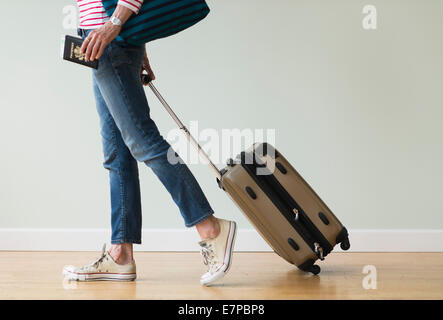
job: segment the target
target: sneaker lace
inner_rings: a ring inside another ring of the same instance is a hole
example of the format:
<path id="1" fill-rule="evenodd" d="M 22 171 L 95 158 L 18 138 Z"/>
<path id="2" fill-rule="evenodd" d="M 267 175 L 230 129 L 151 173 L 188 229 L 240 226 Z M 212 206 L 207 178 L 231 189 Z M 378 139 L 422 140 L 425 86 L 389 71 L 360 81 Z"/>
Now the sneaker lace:
<path id="1" fill-rule="evenodd" d="M 213 258 L 214 258 L 214 252 L 210 244 L 209 246 L 201 247 L 200 252 L 203 258 L 203 260 L 204 264 L 209 266 L 211 267 L 215 262 Z"/>
<path id="2" fill-rule="evenodd" d="M 106 256 L 106 244 L 104 244 L 102 248 L 101 254 L 99 258 L 89 265 L 79 268 L 82 270 L 88 270 L 92 268 L 97 268 L 98 266 L 103 260 Z"/>

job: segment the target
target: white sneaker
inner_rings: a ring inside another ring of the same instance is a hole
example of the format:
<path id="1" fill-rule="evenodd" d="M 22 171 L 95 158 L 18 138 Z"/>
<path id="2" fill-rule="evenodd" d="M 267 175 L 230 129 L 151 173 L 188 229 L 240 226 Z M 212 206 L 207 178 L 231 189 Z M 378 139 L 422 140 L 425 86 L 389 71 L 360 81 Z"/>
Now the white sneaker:
<path id="1" fill-rule="evenodd" d="M 232 256 L 236 234 L 237 227 L 235 222 L 221 219 L 218 219 L 220 227 L 220 233 L 216 238 L 204 240 L 199 242 L 201 249 L 201 255 L 203 256 L 204 264 L 208 266 L 208 271 L 201 277 L 200 282 L 203 285 L 208 285 L 223 277 L 229 270 L 232 260 Z"/>
<path id="2" fill-rule="evenodd" d="M 65 278 L 70 280 L 85 281 L 109 280 L 113 281 L 117 280 L 122 281 L 131 281 L 136 279 L 136 267 L 134 259 L 130 264 L 121 265 L 116 263 L 106 250 L 106 245 L 104 245 L 102 251 L 101 256 L 94 262 L 92 264 L 81 267 L 65 266 L 63 270 L 63 274 Z"/>

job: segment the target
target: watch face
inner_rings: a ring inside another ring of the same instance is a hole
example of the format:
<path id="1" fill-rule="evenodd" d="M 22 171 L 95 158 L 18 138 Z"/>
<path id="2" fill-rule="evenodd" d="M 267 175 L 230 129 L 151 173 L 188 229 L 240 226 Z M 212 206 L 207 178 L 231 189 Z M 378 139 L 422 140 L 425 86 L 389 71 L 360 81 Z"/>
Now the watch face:
<path id="1" fill-rule="evenodd" d="M 116 18 L 117 17 L 113 17 L 112 16 L 111 21 L 114 25 L 119 25 L 117 26 L 121 25 L 121 23 L 120 19 Z"/>

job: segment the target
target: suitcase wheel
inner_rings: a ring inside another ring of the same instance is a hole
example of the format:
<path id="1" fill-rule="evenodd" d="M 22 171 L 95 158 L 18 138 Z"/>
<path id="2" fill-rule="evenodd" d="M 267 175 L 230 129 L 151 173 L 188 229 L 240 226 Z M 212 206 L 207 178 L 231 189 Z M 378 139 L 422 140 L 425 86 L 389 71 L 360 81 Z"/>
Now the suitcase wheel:
<path id="1" fill-rule="evenodd" d="M 317 265 L 312 265 L 311 270 L 308 271 L 312 273 L 315 275 L 319 274 L 321 270 L 321 268 Z"/>
<path id="2" fill-rule="evenodd" d="M 350 249 L 350 243 L 348 238 L 346 238 L 340 243 L 340 247 L 342 250 L 346 250 L 345 251 Z"/>
<path id="3" fill-rule="evenodd" d="M 306 272 L 310 272 L 315 275 L 319 274 L 321 270 L 321 268 L 313 263 L 315 262 L 312 258 L 304 263 L 298 266 L 299 269 Z"/>

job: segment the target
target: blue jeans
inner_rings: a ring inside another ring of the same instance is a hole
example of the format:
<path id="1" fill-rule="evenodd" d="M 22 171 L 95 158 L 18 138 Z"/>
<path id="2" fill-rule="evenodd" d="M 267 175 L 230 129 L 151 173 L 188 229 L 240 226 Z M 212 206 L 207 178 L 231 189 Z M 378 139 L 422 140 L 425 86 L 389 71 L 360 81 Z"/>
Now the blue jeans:
<path id="1" fill-rule="evenodd" d="M 161 135 L 155 123 L 150 117 L 150 110 L 140 78 L 140 72 L 144 55 L 144 46 L 134 46 L 122 47 L 113 41 L 106 48 L 99 60 L 99 68 L 93 71 L 93 86 L 100 122 L 104 160 L 103 165 L 109 171 L 111 202 L 111 220 L 112 232 L 111 243 L 141 243 L 142 218 L 140 188 L 137 161 L 143 162 L 150 167 L 166 188 L 179 209 L 187 227 L 191 227 L 201 222 L 214 213 L 198 183 L 186 164 L 182 161 L 170 163 L 167 156 L 170 145 Z M 83 38 L 87 35 L 88 31 L 79 29 L 79 33 Z M 154 215 L 163 214 L 152 209 Z"/>

